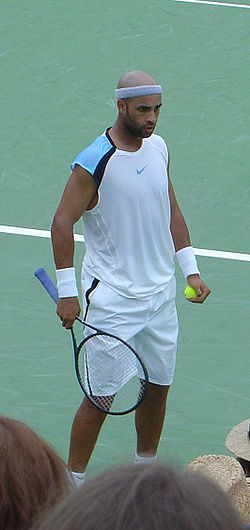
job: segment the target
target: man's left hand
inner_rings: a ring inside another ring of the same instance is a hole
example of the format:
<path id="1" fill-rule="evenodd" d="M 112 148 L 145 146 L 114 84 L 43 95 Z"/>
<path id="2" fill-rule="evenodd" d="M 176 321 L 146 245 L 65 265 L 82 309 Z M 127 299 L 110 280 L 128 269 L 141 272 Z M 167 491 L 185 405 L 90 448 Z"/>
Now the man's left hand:
<path id="1" fill-rule="evenodd" d="M 190 275 L 189 275 L 187 279 L 188 284 L 196 291 L 197 298 L 188 298 L 187 300 L 193 303 L 200 303 L 200 304 L 204 302 L 211 292 L 209 288 L 205 283 L 200 277 L 198 274 Z"/>

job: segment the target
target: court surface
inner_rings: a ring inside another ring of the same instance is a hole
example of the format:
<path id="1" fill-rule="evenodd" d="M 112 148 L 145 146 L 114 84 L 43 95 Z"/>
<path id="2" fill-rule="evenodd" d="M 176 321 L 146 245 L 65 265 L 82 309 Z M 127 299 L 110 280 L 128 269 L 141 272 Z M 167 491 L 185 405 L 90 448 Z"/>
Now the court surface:
<path id="1" fill-rule="evenodd" d="M 176 194 L 188 224 L 203 278 L 213 291 L 204 306 L 198 307 L 185 302 L 183 293 L 185 281 L 177 267 L 177 300 L 180 322 L 180 335 L 176 377 L 169 396 L 167 417 L 159 450 L 159 458 L 184 465 L 192 458 L 203 453 L 228 453 L 223 442 L 231 427 L 249 416 L 249 262 L 250 258 L 249 231 L 249 36 L 250 5 L 246 2 L 193 2 L 165 0 L 114 2 L 73 0 L 70 4 L 64 0 L 37 2 L 35 9 L 32 1 L 2 0 L 1 58 L 2 104 L 0 147 L 1 156 L 0 211 L 1 264 L 0 413 L 26 422 L 55 446 L 62 456 L 67 459 L 69 433 L 73 416 L 81 399 L 81 393 L 74 375 L 70 339 L 55 315 L 55 307 L 33 276 L 34 271 L 42 265 L 55 279 L 50 240 L 47 236 L 53 215 L 69 173 L 69 165 L 77 153 L 114 121 L 116 115 L 114 89 L 118 79 L 125 72 L 134 69 L 147 70 L 164 88 L 163 107 L 156 131 L 167 140 L 171 156 L 171 174 Z M 89 467 L 89 473 L 93 474 L 114 463 L 129 461 L 133 458 L 135 438 L 132 415 L 106 420 Z M 82 241 L 76 241 L 76 266 L 79 274 L 84 248 Z M 75 233 L 82 233 L 80 223 Z"/>

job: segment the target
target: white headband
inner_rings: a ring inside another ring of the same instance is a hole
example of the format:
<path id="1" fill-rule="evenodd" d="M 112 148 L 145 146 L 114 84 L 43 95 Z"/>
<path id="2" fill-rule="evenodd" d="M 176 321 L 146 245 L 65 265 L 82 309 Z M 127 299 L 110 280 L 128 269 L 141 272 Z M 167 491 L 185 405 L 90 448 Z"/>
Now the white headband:
<path id="1" fill-rule="evenodd" d="M 162 86 L 160 85 L 144 85 L 140 86 L 136 86 L 117 89 L 116 88 L 115 94 L 116 92 L 116 99 L 124 99 L 136 97 L 143 96 L 158 94 L 162 94 Z"/>

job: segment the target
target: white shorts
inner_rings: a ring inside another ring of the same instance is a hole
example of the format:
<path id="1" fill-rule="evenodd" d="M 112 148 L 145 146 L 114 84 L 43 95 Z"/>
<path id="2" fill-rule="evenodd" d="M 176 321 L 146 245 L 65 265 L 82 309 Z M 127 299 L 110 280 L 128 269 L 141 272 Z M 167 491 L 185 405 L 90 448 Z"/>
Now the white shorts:
<path id="1" fill-rule="evenodd" d="M 176 288 L 175 276 L 164 290 L 147 298 L 130 298 L 122 296 L 102 282 L 95 279 L 84 270 L 82 274 L 83 306 L 84 319 L 89 323 L 105 331 L 120 337 L 128 342 L 138 353 L 147 367 L 150 382 L 161 385 L 171 385 L 173 381 L 176 359 L 178 331 L 178 320 L 175 302 Z"/>

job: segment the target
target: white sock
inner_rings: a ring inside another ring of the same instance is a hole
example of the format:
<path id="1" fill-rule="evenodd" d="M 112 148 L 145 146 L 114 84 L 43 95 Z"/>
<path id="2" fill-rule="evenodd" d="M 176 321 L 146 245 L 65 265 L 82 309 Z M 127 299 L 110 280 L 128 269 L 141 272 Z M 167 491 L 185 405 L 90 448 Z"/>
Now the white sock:
<path id="1" fill-rule="evenodd" d="M 136 453 L 135 452 L 134 463 L 137 464 L 142 464 L 147 465 L 156 463 L 157 459 L 157 455 L 151 456 L 141 456 Z"/>
<path id="2" fill-rule="evenodd" d="M 86 472 L 81 473 L 77 472 L 74 472 L 70 470 L 68 470 L 68 472 L 72 481 L 73 484 L 79 487 L 80 486 L 84 484 L 86 477 Z"/>

